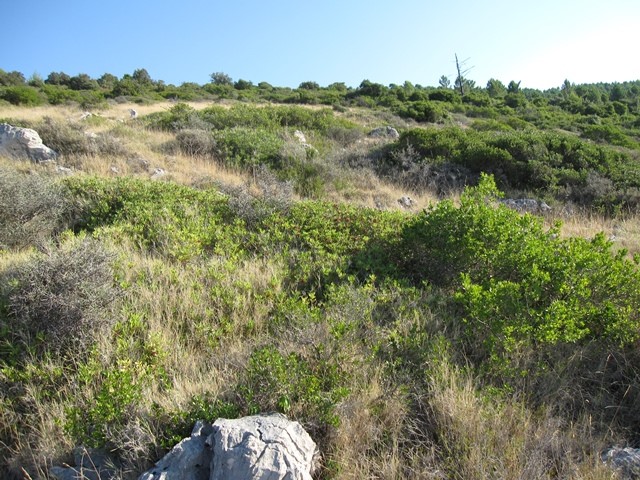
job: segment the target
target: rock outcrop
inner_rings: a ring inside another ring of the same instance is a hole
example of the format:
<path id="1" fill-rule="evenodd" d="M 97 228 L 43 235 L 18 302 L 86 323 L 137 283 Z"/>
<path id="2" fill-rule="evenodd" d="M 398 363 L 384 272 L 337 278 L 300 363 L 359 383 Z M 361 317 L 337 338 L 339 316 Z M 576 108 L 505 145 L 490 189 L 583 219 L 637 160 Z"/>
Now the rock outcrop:
<path id="1" fill-rule="evenodd" d="M 4 155 L 18 159 L 29 159 L 34 162 L 39 163 L 51 162 L 55 161 L 57 155 L 55 151 L 43 144 L 39 135 L 35 130 L 17 127 L 4 123 L 0 125 L 0 155 Z"/>
<path id="2" fill-rule="evenodd" d="M 228 479 L 281 480 L 310 480 L 317 446 L 298 422 L 291 421 L 279 414 L 263 416 L 251 416 L 233 420 L 219 419 L 212 425 L 198 422 L 194 428 L 190 437 L 183 440 L 177 445 L 151 469 L 140 476 L 138 480 L 224 480 Z"/>

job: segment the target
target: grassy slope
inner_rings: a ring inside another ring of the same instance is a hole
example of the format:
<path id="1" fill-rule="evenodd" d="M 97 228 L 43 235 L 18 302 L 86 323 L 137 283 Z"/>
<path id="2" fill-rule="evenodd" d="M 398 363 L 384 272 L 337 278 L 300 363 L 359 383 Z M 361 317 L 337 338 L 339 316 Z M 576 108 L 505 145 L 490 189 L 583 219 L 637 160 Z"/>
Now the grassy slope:
<path id="1" fill-rule="evenodd" d="M 607 445 L 634 440 L 635 413 L 638 361 L 630 345 L 602 340 L 596 335 L 548 344 L 516 336 L 516 349 L 504 354 L 507 364 L 489 362 L 461 318 L 472 314 L 450 300 L 463 292 L 456 279 L 443 283 L 438 268 L 411 243 L 421 232 L 420 218 L 399 208 L 396 199 L 408 193 L 417 201 L 416 211 L 436 201 L 435 195 L 398 188 L 366 169 L 350 170 L 340 161 L 343 157 L 371 158 L 381 143 L 364 138 L 341 147 L 312 132 L 308 137 L 319 146 L 322 161 L 330 165 L 322 196 L 328 203 L 277 195 L 286 186 L 262 171 L 244 173 L 203 157 L 185 155 L 167 145 L 176 135 L 144 128 L 141 122 L 126 121 L 126 106 L 120 105 L 89 121 L 85 129 L 115 139 L 121 147 L 81 155 L 67 154 L 61 161 L 77 173 L 63 180 L 27 163 L 1 159 L 7 184 L 26 185 L 21 172 L 42 172 L 45 184 L 27 192 L 33 198 L 61 183 L 72 193 L 52 193 L 72 200 L 53 213 L 60 222 L 40 222 L 0 254 L 2 301 L 0 440 L 3 444 L 0 472 L 20 478 L 22 467 L 34 478 L 47 478 L 47 467 L 67 461 L 74 445 L 81 443 L 107 447 L 121 463 L 123 476 L 134 477 L 186 433 L 196 419 L 278 410 L 302 422 L 318 443 L 322 454 L 321 478 L 611 478 L 599 462 L 599 451 Z M 107 287 L 81 281 L 60 293 L 51 289 L 52 279 L 82 274 L 84 267 L 71 261 L 84 249 L 111 260 L 94 266 L 112 276 L 116 302 L 86 296 L 86 290 Z M 564 235 L 591 238 L 599 231 L 618 236 L 618 242 L 636 254 L 637 217 L 614 220 L 592 215 L 568 218 Z M 78 334 L 83 342 L 64 344 L 46 307 L 53 298 L 79 307 L 60 316 L 60 326 L 74 317 L 92 322 Z M 80 116 L 77 111 L 58 108 L 28 109 L 2 108 L 0 117 L 36 122 L 46 115 L 62 125 Z M 484 211 L 507 248 L 522 249 L 506 240 L 516 216 L 494 217 Z M 584 266 L 597 257 L 608 268 L 632 268 L 613 261 L 607 246 L 600 257 L 585 245 Z M 368 127 L 389 122 L 356 109 L 344 115 Z M 531 241 L 531 257 L 545 259 L 546 247 Z M 616 276 L 605 296 L 630 285 Z M 443 210 L 442 233 L 458 226 Z M 157 104 L 137 109 L 142 116 L 169 107 Z M 161 181 L 148 180 L 156 167 L 168 171 Z M 16 299 L 34 305 L 28 314 L 17 310 Z M 44 337 L 30 326 L 39 322 L 49 326 Z M 76 233 L 59 233 L 72 219 Z M 522 286 L 536 281 L 523 272 Z M 51 242 L 32 232 L 55 235 Z M 531 372 L 513 376 L 523 366 Z M 378 205 L 385 210 L 362 209 Z"/>

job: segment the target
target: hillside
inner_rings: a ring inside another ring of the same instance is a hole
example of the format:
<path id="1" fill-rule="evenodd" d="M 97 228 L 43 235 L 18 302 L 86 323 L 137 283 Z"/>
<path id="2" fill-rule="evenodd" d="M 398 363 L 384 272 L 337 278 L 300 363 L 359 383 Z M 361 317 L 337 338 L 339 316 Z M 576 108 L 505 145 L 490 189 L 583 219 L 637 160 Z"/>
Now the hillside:
<path id="1" fill-rule="evenodd" d="M 636 446 L 640 438 L 639 394 L 640 274 L 637 267 L 640 117 L 638 83 L 580 86 L 568 83 L 556 92 L 528 91 L 494 82 L 462 93 L 446 87 L 384 86 L 365 81 L 357 90 L 338 84 L 323 88 L 310 81 L 296 89 L 228 82 L 222 76 L 208 85 L 163 86 L 138 72 L 129 78 L 69 83 L 34 82 L 12 85 L 0 74 L 0 122 L 33 129 L 59 154 L 55 164 L 37 165 L 27 160 L 0 158 L 0 477 L 47 478 L 50 466 L 69 462 L 75 445 L 98 447 L 110 453 L 125 478 L 135 478 L 189 432 L 196 420 L 278 411 L 301 422 L 321 449 L 319 478 L 612 478 L 612 471 L 599 460 L 602 451 L 612 446 Z M 541 216 L 518 213 L 499 201 L 504 194 L 511 198 L 536 198 L 552 208 Z"/>

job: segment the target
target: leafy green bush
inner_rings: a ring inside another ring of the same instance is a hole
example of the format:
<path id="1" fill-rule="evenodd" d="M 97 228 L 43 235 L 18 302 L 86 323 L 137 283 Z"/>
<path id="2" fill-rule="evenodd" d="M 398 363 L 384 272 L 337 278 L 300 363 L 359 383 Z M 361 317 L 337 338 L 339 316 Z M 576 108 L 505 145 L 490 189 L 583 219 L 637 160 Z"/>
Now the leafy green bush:
<path id="1" fill-rule="evenodd" d="M 277 163 L 280 151 L 283 145 L 283 139 L 278 135 L 267 130 L 247 127 L 234 127 L 229 129 L 221 130 L 214 132 L 214 138 L 221 158 L 225 165 L 244 168 L 253 167 L 261 164 L 272 165 Z"/>
<path id="2" fill-rule="evenodd" d="M 483 172 L 495 174 L 504 188 L 537 190 L 544 194 L 562 194 L 577 202 L 585 200 L 583 193 L 587 176 L 594 173 L 611 181 L 615 194 L 591 200 L 598 206 L 610 212 L 623 207 L 633 208 L 636 200 L 625 192 L 640 185 L 640 171 L 630 155 L 607 146 L 597 145 L 566 134 L 533 130 L 509 131 L 487 131 L 465 130 L 456 128 L 404 130 L 397 142 L 388 150 L 388 164 L 393 168 L 407 168 L 398 164 L 400 153 L 410 148 L 416 154 L 413 163 L 436 165 L 448 162 L 461 165 L 477 175 Z"/>
<path id="3" fill-rule="evenodd" d="M 325 359 L 320 355 L 307 358 L 295 353 L 283 354 L 274 347 L 267 346 L 254 350 L 249 360 L 245 379 L 238 388 L 246 403 L 249 412 L 255 414 L 260 412 L 277 411 L 297 417 L 302 417 L 308 422 L 315 425 L 338 425 L 339 419 L 334 412 L 336 404 L 348 394 L 348 390 L 344 387 L 347 379 L 338 362 Z"/>
<path id="4" fill-rule="evenodd" d="M 186 260 L 210 251 L 225 251 L 230 254 L 241 249 L 232 220 L 227 199 L 217 191 L 211 190 L 203 191 L 167 182 L 144 181 L 127 178 L 108 180 L 93 178 L 72 178 L 65 179 L 71 191 L 86 203 L 83 222 L 79 227 L 91 231 L 98 230 L 117 239 L 128 238 L 143 247 L 175 259 Z"/>
<path id="5" fill-rule="evenodd" d="M 443 121 L 447 116 L 447 111 L 439 102 L 423 101 L 416 101 L 414 102 L 407 102 L 399 105 L 394 110 L 395 113 L 404 118 L 410 118 L 420 122 L 425 122 L 438 123 Z"/>
<path id="6" fill-rule="evenodd" d="M 143 389 L 154 381 L 157 386 L 167 386 L 166 374 L 161 362 L 165 354 L 153 336 L 148 334 L 148 328 L 141 315 L 131 314 L 127 319 L 115 324 L 113 330 L 114 356 L 106 363 L 94 352 L 87 361 L 80 365 L 77 377 L 81 393 L 74 399 L 73 405 L 66 409 L 65 416 L 64 429 L 77 443 L 96 448 L 123 449 L 128 439 L 122 438 L 129 424 L 136 421 L 137 411 L 143 399 Z M 136 444 L 135 448 L 146 447 Z"/>
<path id="7" fill-rule="evenodd" d="M 447 200 L 421 214 L 405 228 L 400 245 L 396 252 L 401 274 L 418 282 L 427 281 L 455 290 L 455 299 L 463 308 L 464 326 L 468 336 L 468 355 L 480 364 L 488 360 L 492 366 L 510 366 L 521 359 L 520 355 L 535 350 L 539 359 L 556 345 L 593 341 L 614 345 L 630 345 L 639 338 L 640 274 L 635 265 L 625 259 L 626 252 L 611 253 L 611 245 L 601 234 L 590 241 L 580 239 L 560 240 L 555 229 L 545 231 L 541 219 L 527 215 L 523 216 L 505 207 L 492 205 L 498 193 L 492 178 L 484 176 L 479 186 L 465 191 L 457 208 Z"/>
<path id="8" fill-rule="evenodd" d="M 4 88 L 0 88 L 0 98 L 12 104 L 16 105 L 35 106 L 44 103 L 44 99 L 37 89 L 29 86 L 12 86 Z"/>

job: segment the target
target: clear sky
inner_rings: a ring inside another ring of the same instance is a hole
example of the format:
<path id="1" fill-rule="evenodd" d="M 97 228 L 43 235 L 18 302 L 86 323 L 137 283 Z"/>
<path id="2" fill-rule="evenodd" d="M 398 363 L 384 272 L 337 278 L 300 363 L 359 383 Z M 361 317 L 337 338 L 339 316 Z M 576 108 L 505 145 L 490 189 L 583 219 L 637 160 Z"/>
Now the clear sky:
<path id="1" fill-rule="evenodd" d="M 293 87 L 304 81 L 317 81 L 322 87 L 337 81 L 356 87 L 364 79 L 383 84 L 410 82 L 435 87 L 442 74 L 455 79 L 455 53 L 469 71 L 466 76 L 482 87 L 492 77 L 506 84 L 511 80 L 522 81 L 521 86 L 542 89 L 560 86 L 566 78 L 573 83 L 619 82 L 640 79 L 640 0 L 460 0 L 456 1 L 398 0 L 391 1 L 361 0 L 290 1 L 219 0 L 112 0 L 108 1 L 76 0 L 0 0 L 0 67 L 6 71 L 18 70 L 28 77 L 35 73 L 45 78 L 52 71 L 62 71 L 70 75 L 85 73 L 95 78 L 109 72 L 119 77 L 145 67 L 153 79 L 178 85 L 184 82 L 208 83 L 212 72 L 225 72 L 233 78 Z"/>

